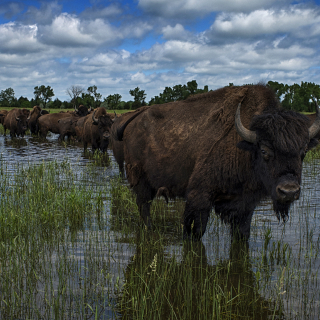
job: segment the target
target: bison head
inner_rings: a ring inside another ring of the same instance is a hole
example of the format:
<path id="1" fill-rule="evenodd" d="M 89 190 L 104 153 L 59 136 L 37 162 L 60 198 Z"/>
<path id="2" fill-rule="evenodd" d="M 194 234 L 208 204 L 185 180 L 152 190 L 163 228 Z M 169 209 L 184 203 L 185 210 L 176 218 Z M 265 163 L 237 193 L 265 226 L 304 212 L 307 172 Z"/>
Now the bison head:
<path id="1" fill-rule="evenodd" d="M 111 126 L 113 125 L 113 119 L 111 119 L 110 115 L 107 114 L 101 115 L 97 118 L 95 116 L 95 110 L 92 115 L 92 118 L 93 124 L 98 126 L 98 128 L 100 136 L 100 150 L 104 152 L 107 150 L 109 143 Z"/>
<path id="2" fill-rule="evenodd" d="M 23 138 L 25 133 L 28 128 L 28 119 L 26 115 L 22 114 L 17 117 L 16 116 L 17 126 L 17 135 L 21 135 Z"/>
<path id="3" fill-rule="evenodd" d="M 302 167 L 302 162 L 308 150 L 316 146 L 318 142 L 314 137 L 320 129 L 320 112 L 317 105 L 317 118 L 314 123 L 309 128 L 309 119 L 305 116 L 292 111 L 288 111 L 277 109 L 271 112 L 267 110 L 263 113 L 254 117 L 252 120 L 250 130 L 246 129 L 241 122 L 240 115 L 240 103 L 236 113 L 235 122 L 235 126 L 238 133 L 243 140 L 238 143 L 238 147 L 251 152 L 255 176 L 262 185 L 266 193 L 271 196 L 274 208 L 278 218 L 286 221 L 291 203 L 299 198 Z"/>

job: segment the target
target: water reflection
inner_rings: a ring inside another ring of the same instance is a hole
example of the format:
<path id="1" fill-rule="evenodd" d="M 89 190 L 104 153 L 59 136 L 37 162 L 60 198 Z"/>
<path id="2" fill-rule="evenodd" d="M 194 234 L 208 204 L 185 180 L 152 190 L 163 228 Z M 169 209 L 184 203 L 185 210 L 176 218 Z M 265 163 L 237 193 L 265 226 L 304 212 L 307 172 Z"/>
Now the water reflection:
<path id="1" fill-rule="evenodd" d="M 182 261 L 177 261 L 175 257 L 169 256 L 160 238 L 156 241 L 148 241 L 137 236 L 136 245 L 136 251 L 125 270 L 125 285 L 118 296 L 118 310 L 123 319 L 143 318 L 147 316 L 151 318 L 168 319 L 225 319 L 241 317 L 251 319 L 279 319 L 283 317 L 282 311 L 275 303 L 264 298 L 259 294 L 259 290 L 251 264 L 248 258 L 248 246 L 236 244 L 230 247 L 229 259 L 218 261 L 212 266 L 208 261 L 205 247 L 202 242 L 194 243 L 184 243 L 182 250 Z"/>
<path id="2" fill-rule="evenodd" d="M 246 314 L 248 318 L 259 318 L 263 319 L 284 316 L 280 306 L 275 300 L 271 290 L 261 288 L 261 282 L 274 285 L 281 277 L 281 270 L 288 270 L 288 280 L 296 276 L 281 298 L 286 301 L 286 313 L 293 311 L 303 315 L 308 304 L 310 313 L 316 317 L 316 308 L 320 301 L 317 286 L 319 278 L 318 272 L 320 267 L 319 197 L 320 193 L 319 162 L 304 165 L 301 198 L 292 205 L 289 221 L 284 225 L 279 223 L 274 215 L 270 201 L 263 202 L 255 211 L 249 249 L 231 247 L 229 227 L 224 225 L 212 215 L 206 232 L 201 242 L 191 247 L 182 245 L 181 218 L 184 202 L 170 202 L 168 208 L 164 201 L 155 201 L 154 218 L 155 229 L 153 233 L 141 233 L 141 223 L 134 201 L 122 188 L 118 194 L 112 192 L 112 179 L 118 176 L 118 169 L 109 151 L 110 162 L 106 160 L 98 164 L 90 154 L 84 154 L 82 146 L 74 143 L 58 143 L 56 135 L 51 135 L 44 141 L 35 137 L 28 137 L 16 139 L 0 136 L 0 156 L 9 173 L 15 173 L 17 166 L 27 166 L 48 161 L 70 161 L 77 182 L 84 185 L 97 201 L 98 211 L 97 219 L 89 225 L 86 219 L 71 221 L 70 226 L 71 235 L 70 246 L 66 251 L 66 256 L 79 261 L 89 254 L 91 249 L 84 249 L 84 244 L 89 234 L 98 239 L 102 244 L 94 257 L 100 263 L 104 260 L 108 260 L 108 270 L 114 279 L 121 279 L 118 287 L 108 287 L 111 299 L 117 298 L 118 308 L 123 318 L 142 317 L 146 306 L 153 312 L 157 312 L 164 318 L 191 318 L 190 315 L 197 314 L 197 318 L 218 318 L 215 304 L 224 306 L 222 316 L 231 318 L 238 314 Z M 81 289 L 76 286 L 76 278 L 73 274 L 70 279 L 81 297 Z M 109 196 L 101 197 L 101 190 L 111 188 Z M 101 282 L 99 275 L 100 270 L 96 268 L 96 277 Z M 126 186 L 125 180 L 116 186 Z M 145 290 L 144 295 L 140 295 L 141 287 Z M 257 273 L 262 276 L 257 280 Z M 299 276 L 303 281 L 303 289 Z"/>

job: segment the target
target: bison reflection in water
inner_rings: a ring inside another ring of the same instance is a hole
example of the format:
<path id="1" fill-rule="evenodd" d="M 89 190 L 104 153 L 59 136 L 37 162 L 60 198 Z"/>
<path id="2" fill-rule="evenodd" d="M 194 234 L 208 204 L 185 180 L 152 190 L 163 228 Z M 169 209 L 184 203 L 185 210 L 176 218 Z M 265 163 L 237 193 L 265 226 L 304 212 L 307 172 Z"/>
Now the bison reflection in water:
<path id="1" fill-rule="evenodd" d="M 113 129 L 117 139 L 123 142 L 126 174 L 129 182 L 137 196 L 137 204 L 145 224 L 151 229 L 150 204 L 161 187 L 170 198 L 183 197 L 186 201 L 183 221 L 185 238 L 200 239 L 205 232 L 210 212 L 213 207 L 222 220 L 230 224 L 232 234 L 245 239 L 249 239 L 251 221 L 254 210 L 263 198 L 271 197 L 275 211 L 279 219 L 286 220 L 291 203 L 299 198 L 302 167 L 302 162 L 306 152 L 317 144 L 315 137 L 319 129 L 319 115 L 312 125 L 307 117 L 292 111 L 282 110 L 274 93 L 268 88 L 262 85 L 249 85 L 237 87 L 227 87 L 207 93 L 193 96 L 184 101 L 155 105 L 145 110 L 139 110 L 130 117 L 116 119 Z"/>
<path id="2" fill-rule="evenodd" d="M 166 253 L 166 249 L 159 240 L 152 243 L 138 239 L 136 252 L 126 268 L 124 275 L 125 284 L 118 297 L 118 311 L 123 319 L 140 319 L 147 315 L 148 319 L 232 319 L 238 318 L 249 319 L 278 319 L 283 318 L 283 314 L 275 302 L 260 295 L 254 272 L 248 258 L 247 246 L 235 242 L 230 250 L 230 258 L 220 262 L 216 265 L 211 265 L 208 261 L 205 248 L 202 242 L 188 242 L 184 244 L 181 262 L 177 256 L 170 257 Z"/>

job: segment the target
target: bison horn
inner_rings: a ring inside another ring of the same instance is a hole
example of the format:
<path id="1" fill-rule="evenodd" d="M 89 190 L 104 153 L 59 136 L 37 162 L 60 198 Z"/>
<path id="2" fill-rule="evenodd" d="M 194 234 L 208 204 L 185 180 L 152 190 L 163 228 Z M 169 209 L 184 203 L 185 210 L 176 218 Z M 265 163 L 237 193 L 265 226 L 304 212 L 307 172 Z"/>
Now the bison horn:
<path id="1" fill-rule="evenodd" d="M 112 118 L 112 122 L 116 122 L 115 121 L 117 117 L 117 115 L 115 111 L 114 112 L 115 116 L 113 120 Z"/>
<path id="2" fill-rule="evenodd" d="M 91 105 L 88 111 L 90 113 L 92 110 L 92 108 Z"/>
<path id="3" fill-rule="evenodd" d="M 16 116 L 16 121 L 20 121 L 21 120 L 17 117 Z"/>
<path id="4" fill-rule="evenodd" d="M 249 130 L 244 127 L 241 121 L 240 115 L 240 111 L 241 103 L 238 104 L 240 105 L 238 105 L 235 117 L 235 126 L 237 131 L 241 138 L 245 140 L 246 141 L 253 143 L 256 143 L 257 139 L 256 132 L 254 131 Z"/>
<path id="5" fill-rule="evenodd" d="M 94 124 L 98 124 L 98 119 L 95 118 L 95 110 L 92 115 L 92 119 L 94 123 Z"/>
<path id="6" fill-rule="evenodd" d="M 320 112 L 319 107 L 315 98 L 313 96 L 312 98 L 316 106 L 316 118 L 312 125 L 310 126 L 309 131 L 309 139 L 311 139 L 315 137 L 318 132 L 320 128 Z"/>

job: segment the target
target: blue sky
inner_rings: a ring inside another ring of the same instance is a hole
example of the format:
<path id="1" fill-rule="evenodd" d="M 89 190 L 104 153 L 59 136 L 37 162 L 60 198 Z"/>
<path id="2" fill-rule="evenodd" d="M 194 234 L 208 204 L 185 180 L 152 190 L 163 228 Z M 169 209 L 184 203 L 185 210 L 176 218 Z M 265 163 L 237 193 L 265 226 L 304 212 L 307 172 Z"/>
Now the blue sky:
<path id="1" fill-rule="evenodd" d="M 320 54 L 319 50 L 320 28 L 320 1 L 254 0 L 143 0 L 127 1 L 73 0 L 39 1 L 34 0 L 22 1 L 0 1 L 0 90 L 12 87 L 17 98 L 21 96 L 32 98 L 35 85 L 51 85 L 57 98 L 64 100 L 69 99 L 65 91 L 73 85 L 81 86 L 86 89 L 95 84 L 103 97 L 116 93 L 121 94 L 124 101 L 131 100 L 129 90 L 138 87 L 146 92 L 148 101 L 167 87 L 196 80 L 200 88 L 207 84 L 212 90 L 233 83 L 237 85 L 248 83 L 266 82 L 270 80 L 291 84 L 302 81 L 320 83 Z"/>

